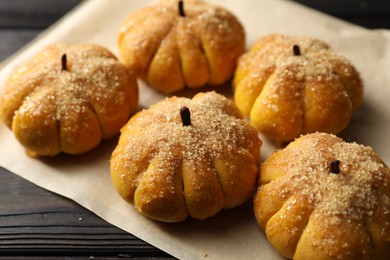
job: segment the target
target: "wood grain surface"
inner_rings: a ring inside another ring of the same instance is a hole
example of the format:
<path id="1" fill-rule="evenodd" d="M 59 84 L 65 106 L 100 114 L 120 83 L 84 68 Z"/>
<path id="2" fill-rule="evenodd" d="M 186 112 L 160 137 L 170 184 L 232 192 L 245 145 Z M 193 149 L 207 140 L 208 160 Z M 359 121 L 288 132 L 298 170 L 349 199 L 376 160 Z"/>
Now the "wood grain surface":
<path id="1" fill-rule="evenodd" d="M 68 256 L 81 256 L 94 257 L 98 256 L 113 257 L 130 257 L 147 258 L 152 257 L 169 258 L 168 255 L 133 236 L 107 223 L 89 211 L 79 206 L 70 200 L 42 189 L 24 180 L 5 169 L 0 169 L 1 186 L 0 191 L 0 257 L 20 256 L 51 256 L 55 255 Z"/>
<path id="2" fill-rule="evenodd" d="M 164 259 L 172 257 L 147 243 L 107 223 L 89 211 L 68 199 L 45 190 L 23 179 L 0 167 L 0 259 L 64 259 L 71 258 L 82 259 L 86 258 L 113 259 L 119 258 L 154 259 Z M 81 1 L 77 0 L 0 0 L 0 61 L 5 60 L 17 51 L 70 10 Z M 390 1 L 385 0 L 381 1 L 375 0 L 364 1 L 348 0 L 296 0 L 299 2 L 337 17 L 370 28 L 390 28 Z"/>

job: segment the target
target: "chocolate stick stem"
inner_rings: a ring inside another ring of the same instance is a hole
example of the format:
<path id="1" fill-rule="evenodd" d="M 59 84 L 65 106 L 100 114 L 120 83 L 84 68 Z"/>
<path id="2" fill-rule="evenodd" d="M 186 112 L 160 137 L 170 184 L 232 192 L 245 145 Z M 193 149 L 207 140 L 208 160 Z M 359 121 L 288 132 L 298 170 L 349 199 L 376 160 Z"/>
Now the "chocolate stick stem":
<path id="1" fill-rule="evenodd" d="M 331 173 L 337 174 L 340 173 L 340 161 L 338 160 L 334 160 L 333 162 L 332 160 L 330 167 L 331 165 Z"/>
<path id="2" fill-rule="evenodd" d="M 62 71 L 67 70 L 67 55 L 65 54 L 63 54 L 61 58 Z"/>
<path id="3" fill-rule="evenodd" d="M 300 56 L 301 54 L 300 48 L 299 45 L 293 45 L 293 50 L 294 56 Z"/>
<path id="4" fill-rule="evenodd" d="M 184 10 L 184 4 L 183 0 L 180 0 L 178 3 L 178 8 L 179 14 L 181 17 L 185 17 L 186 16 Z"/>
<path id="5" fill-rule="evenodd" d="M 180 109 L 180 114 L 183 125 L 184 126 L 191 126 L 191 122 L 190 111 L 188 107 L 184 107 Z"/>

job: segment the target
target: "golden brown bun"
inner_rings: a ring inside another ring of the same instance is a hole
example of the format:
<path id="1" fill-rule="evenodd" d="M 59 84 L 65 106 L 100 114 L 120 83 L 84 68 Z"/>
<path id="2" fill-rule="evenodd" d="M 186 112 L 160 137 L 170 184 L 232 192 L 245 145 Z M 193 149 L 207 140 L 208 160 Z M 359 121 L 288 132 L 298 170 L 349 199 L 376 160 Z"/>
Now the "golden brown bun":
<path id="1" fill-rule="evenodd" d="M 155 5 L 141 9 L 130 14 L 123 22 L 120 28 L 118 42 L 120 53 L 120 59 L 133 70 L 137 72 L 137 75 L 154 88 L 165 93 L 172 93 L 180 90 L 187 86 L 191 88 L 198 88 L 208 84 L 220 84 L 228 80 L 233 74 L 238 57 L 244 52 L 245 44 L 245 31 L 236 17 L 224 8 L 206 3 L 200 0 L 183 0 L 185 17 L 180 16 L 178 9 L 178 0 L 162 0 Z"/>
<path id="2" fill-rule="evenodd" d="M 276 141 L 290 141 L 302 134 L 317 132 L 338 133 L 348 126 L 353 111 L 357 109 L 361 102 L 363 94 L 363 85 L 358 72 L 347 59 L 333 52 L 325 42 L 305 36 L 297 37 L 276 34 L 272 34 L 260 38 L 249 51 L 240 57 L 233 82 L 235 90 L 234 98 L 237 105 L 245 117 L 249 117 L 252 124 L 263 134 Z M 294 44 L 299 47 L 301 55 L 294 55 L 293 50 Z"/>
<path id="3" fill-rule="evenodd" d="M 138 102 L 138 88 L 136 79 L 123 64 L 119 63 L 113 54 L 101 46 L 89 44 L 74 45 L 69 47 L 57 44 L 49 46 L 39 53 L 30 61 L 18 68 L 8 79 L 5 91 L 0 98 L 2 120 L 10 127 L 21 144 L 27 148 L 31 155 L 53 156 L 61 152 L 72 154 L 78 154 L 83 153 L 97 146 L 102 139 L 106 139 L 116 135 L 134 111 Z M 62 63 L 63 54 L 66 54 L 66 62 Z"/>
<path id="4" fill-rule="evenodd" d="M 136 209 L 147 217 L 164 222 L 176 222 L 184 220 L 189 216 L 201 220 L 214 215 L 222 209 L 230 208 L 240 205 L 253 195 L 257 185 L 258 165 L 261 142 L 258 137 L 256 130 L 248 125 L 242 118 L 234 103 L 226 98 L 214 92 L 198 93 L 193 99 L 174 97 L 165 99 L 149 108 L 138 113 L 122 128 L 119 142 L 111 157 L 110 166 L 112 180 L 119 194 L 127 201 L 134 204 Z M 191 119 L 191 126 L 183 126 L 180 117 L 180 109 L 185 106 L 189 108 Z"/>
<path id="5" fill-rule="evenodd" d="M 324 133 L 315 133 L 303 136 L 290 143 L 286 148 L 275 153 L 264 162 L 261 168 L 260 179 L 260 187 L 255 197 L 254 210 L 257 222 L 265 232 L 270 243 L 285 257 L 297 259 L 389 259 L 390 255 L 390 170 L 372 149 L 355 143 L 348 143 L 333 135 Z"/>

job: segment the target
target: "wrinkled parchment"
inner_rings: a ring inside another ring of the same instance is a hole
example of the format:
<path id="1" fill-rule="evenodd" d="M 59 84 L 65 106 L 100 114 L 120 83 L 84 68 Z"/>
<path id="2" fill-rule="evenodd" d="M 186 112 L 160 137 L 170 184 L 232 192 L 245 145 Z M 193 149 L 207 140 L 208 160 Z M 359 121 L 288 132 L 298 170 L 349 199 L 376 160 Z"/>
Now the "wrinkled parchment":
<path id="1" fill-rule="evenodd" d="M 180 259 L 195 259 L 199 258 L 218 259 L 282 259 L 267 241 L 264 234 L 257 225 L 252 212 L 251 203 L 226 211 L 204 221 L 190 220 L 174 224 L 159 223 L 145 218 L 136 212 L 133 207 L 122 200 L 112 186 L 109 174 L 109 157 L 117 142 L 117 138 L 104 142 L 96 149 L 82 156 L 61 155 L 55 158 L 33 159 L 28 157 L 11 132 L 4 124 L 0 122 L 0 165 L 20 176 L 44 188 L 72 199 L 109 222 L 129 232 Z M 258 37 L 270 33 L 286 33 L 296 35 L 309 35 L 317 37 L 327 42 L 337 51 L 348 57 L 361 73 L 366 86 L 363 104 L 353 117 L 351 124 L 341 135 L 344 139 L 372 146 L 389 165 L 390 161 L 390 107 L 387 103 L 390 99 L 390 75 L 388 71 L 390 60 L 390 33 L 385 30 L 369 30 L 343 22 L 288 1 L 278 0 L 256 0 L 248 1 L 226 0 L 213 0 L 229 9 L 238 17 L 245 27 L 247 35 L 247 47 L 251 46 Z M 101 0 L 91 0 L 85 2 L 12 57 L 3 67 L 0 74 L 0 91 L 2 91 L 5 79 L 16 66 L 28 59 L 48 44 L 58 42 L 71 44 L 85 42 L 102 44 L 117 54 L 116 37 L 120 22 L 131 11 L 153 3 L 153 0 L 117 0 L 113 1 Z M 146 108 L 165 97 L 140 83 L 141 94 L 139 108 Z M 276 149 L 272 143 L 263 138 L 262 161 Z M 217 91 L 231 93 L 230 86 L 221 86 Z M 191 91 L 180 94 L 191 96 Z"/>

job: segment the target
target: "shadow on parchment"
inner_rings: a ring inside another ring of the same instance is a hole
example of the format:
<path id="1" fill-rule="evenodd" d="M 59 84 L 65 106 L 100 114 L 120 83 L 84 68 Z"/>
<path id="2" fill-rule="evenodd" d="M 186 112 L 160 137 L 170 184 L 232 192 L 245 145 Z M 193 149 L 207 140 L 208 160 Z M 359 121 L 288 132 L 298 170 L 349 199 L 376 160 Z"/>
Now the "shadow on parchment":
<path id="1" fill-rule="evenodd" d="M 357 111 L 355 111 L 347 128 L 337 135 L 342 138 L 348 142 L 354 142 L 365 145 L 374 146 L 383 142 L 384 133 L 390 131 L 390 129 L 385 129 L 385 122 L 389 122 L 390 120 L 389 116 L 381 110 L 376 102 L 371 102 L 370 100 L 364 99 L 361 105 Z M 390 110 L 390 106 L 386 108 Z"/>
<path id="2" fill-rule="evenodd" d="M 211 238 L 213 237 L 218 238 L 229 233 L 229 230 L 233 231 L 239 227 L 241 223 L 255 222 L 255 219 L 253 211 L 253 199 L 250 198 L 246 203 L 237 207 L 230 209 L 223 210 L 218 213 L 214 216 L 208 218 L 204 220 L 199 220 L 189 217 L 184 221 L 176 223 L 172 223 L 156 222 L 156 225 L 162 230 L 178 238 L 185 237 L 189 234 L 193 236 L 197 234 L 204 235 L 204 234 Z M 259 228 L 259 232 L 261 232 L 260 227 Z"/>
<path id="3" fill-rule="evenodd" d="M 42 161 L 42 162 L 55 168 L 62 168 L 67 166 L 71 164 L 73 167 L 78 166 L 82 167 L 87 166 L 91 166 L 104 161 L 108 164 L 112 153 L 118 143 L 119 135 L 118 135 L 108 140 L 104 140 L 96 147 L 90 151 L 80 155 L 71 155 L 63 153 L 53 157 L 39 157 L 38 159 Z"/>
<path id="4" fill-rule="evenodd" d="M 171 97 L 175 96 L 179 97 L 192 98 L 197 94 L 201 92 L 205 92 L 214 91 L 231 99 L 232 99 L 233 95 L 232 83 L 232 79 L 231 79 L 222 84 L 216 85 L 206 85 L 201 87 L 195 88 L 190 88 L 186 87 L 182 90 L 170 94 L 166 94 L 158 91 L 149 86 L 145 83 L 141 81 L 139 82 L 140 92 L 141 93 L 140 104 L 138 105 L 137 112 L 148 108 L 153 104 L 167 97 Z M 145 96 L 149 96 L 155 97 L 151 102 L 146 98 L 144 101 Z"/>

